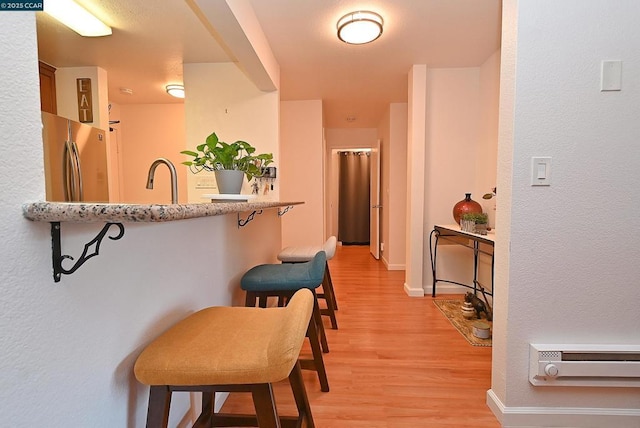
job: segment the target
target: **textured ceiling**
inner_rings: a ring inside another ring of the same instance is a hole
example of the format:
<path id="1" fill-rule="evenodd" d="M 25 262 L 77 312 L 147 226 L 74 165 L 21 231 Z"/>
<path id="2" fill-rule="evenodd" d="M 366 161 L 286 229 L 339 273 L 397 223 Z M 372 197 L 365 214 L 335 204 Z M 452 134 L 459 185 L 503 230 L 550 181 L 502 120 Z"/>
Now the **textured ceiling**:
<path id="1" fill-rule="evenodd" d="M 431 67 L 471 67 L 480 65 L 500 46 L 501 0 L 245 0 L 251 3 L 281 69 L 281 100 L 323 99 L 326 127 L 375 127 L 388 103 L 407 101 L 407 75 L 412 64 L 426 64 Z M 108 71 L 110 101 L 121 103 L 158 103 L 181 102 L 166 95 L 164 88 L 166 83 L 182 82 L 182 64 L 194 62 L 228 62 L 229 57 L 190 9 L 190 0 L 166 0 L 159 2 L 136 0 L 111 0 L 104 2 L 77 0 L 114 28 L 113 36 L 93 39 L 82 38 L 41 13 L 37 14 L 39 58 L 57 67 L 98 65 Z M 346 12 L 363 9 L 376 11 L 385 17 L 384 34 L 374 43 L 356 46 L 344 44 L 337 39 L 335 23 Z M 123 95 L 119 90 L 124 87 L 133 90 L 133 95 Z M 346 122 L 346 116 L 355 116 L 355 122 Z"/>

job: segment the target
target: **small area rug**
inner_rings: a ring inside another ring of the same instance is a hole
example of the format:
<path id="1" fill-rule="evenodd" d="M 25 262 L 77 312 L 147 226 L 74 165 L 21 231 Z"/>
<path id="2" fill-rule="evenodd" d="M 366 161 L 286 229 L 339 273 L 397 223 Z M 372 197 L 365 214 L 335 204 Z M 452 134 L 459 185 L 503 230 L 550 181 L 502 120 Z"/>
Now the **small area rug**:
<path id="1" fill-rule="evenodd" d="M 483 346 L 488 347 L 492 346 L 492 338 L 484 339 L 479 338 L 474 335 L 472 326 L 475 321 L 479 321 L 475 317 L 471 319 L 467 319 L 462 316 L 461 307 L 463 303 L 463 300 L 433 300 L 434 303 L 443 314 L 471 345 L 476 346 Z M 483 315 L 482 321 L 487 322 L 490 326 L 492 323 L 486 320 Z"/>

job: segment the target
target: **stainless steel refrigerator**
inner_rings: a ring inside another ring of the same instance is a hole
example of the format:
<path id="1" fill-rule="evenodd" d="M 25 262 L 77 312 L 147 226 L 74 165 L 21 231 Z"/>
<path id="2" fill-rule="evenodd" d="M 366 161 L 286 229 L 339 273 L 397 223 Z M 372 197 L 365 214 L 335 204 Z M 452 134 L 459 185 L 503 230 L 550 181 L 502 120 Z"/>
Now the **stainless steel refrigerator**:
<path id="1" fill-rule="evenodd" d="M 46 112 L 42 112 L 46 189 L 46 201 L 67 202 L 109 202 L 107 159 L 107 147 L 105 131 Z"/>

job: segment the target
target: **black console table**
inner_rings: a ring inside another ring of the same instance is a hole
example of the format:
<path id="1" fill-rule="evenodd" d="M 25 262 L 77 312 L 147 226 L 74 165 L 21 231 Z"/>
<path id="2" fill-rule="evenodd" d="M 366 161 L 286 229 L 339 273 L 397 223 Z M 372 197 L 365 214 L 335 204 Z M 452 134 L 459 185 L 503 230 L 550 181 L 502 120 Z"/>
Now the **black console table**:
<path id="1" fill-rule="evenodd" d="M 484 289 L 486 294 L 493 296 L 494 270 L 494 233 L 483 235 L 462 231 L 459 225 L 435 225 L 430 234 L 430 255 L 433 279 L 432 296 L 436 297 L 436 285 L 438 281 L 448 283 L 454 284 L 473 289 L 475 295 L 481 286 Z M 438 278 L 436 270 L 436 265 L 438 246 L 443 241 L 463 246 L 472 250 L 474 262 L 473 280 L 473 284 L 466 284 L 446 279 Z M 491 257 L 491 283 L 489 289 L 481 284 L 478 279 L 478 260 L 480 254 L 485 254 Z"/>

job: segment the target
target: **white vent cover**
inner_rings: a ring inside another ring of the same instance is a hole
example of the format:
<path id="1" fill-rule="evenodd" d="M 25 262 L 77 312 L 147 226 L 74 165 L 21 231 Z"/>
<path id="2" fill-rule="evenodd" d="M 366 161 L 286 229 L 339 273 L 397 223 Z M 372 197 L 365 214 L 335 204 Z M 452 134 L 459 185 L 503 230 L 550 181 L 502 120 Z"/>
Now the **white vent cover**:
<path id="1" fill-rule="evenodd" d="M 530 344 L 530 358 L 529 381 L 536 386 L 595 386 L 618 387 L 640 387 L 640 345 L 574 345 L 552 344 Z"/>

